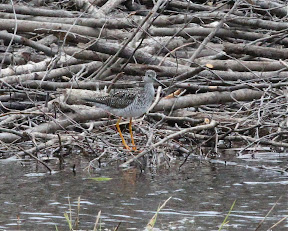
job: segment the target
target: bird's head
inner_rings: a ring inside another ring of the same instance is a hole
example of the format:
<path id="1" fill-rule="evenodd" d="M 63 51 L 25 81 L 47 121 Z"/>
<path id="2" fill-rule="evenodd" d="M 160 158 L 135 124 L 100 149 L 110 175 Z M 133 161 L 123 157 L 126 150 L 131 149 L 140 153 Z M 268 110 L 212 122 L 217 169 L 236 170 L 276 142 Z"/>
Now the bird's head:
<path id="1" fill-rule="evenodd" d="M 143 76 L 143 81 L 146 82 L 152 82 L 157 81 L 156 76 L 157 76 L 155 71 L 153 70 L 147 70 L 144 77 Z"/>
<path id="2" fill-rule="evenodd" d="M 156 78 L 157 75 L 155 71 L 153 70 L 147 70 L 144 77 L 143 76 L 143 81 L 146 83 L 151 83 L 156 82 L 160 84 L 161 86 L 165 88 L 166 87 L 168 87 L 162 83 L 158 80 Z"/>

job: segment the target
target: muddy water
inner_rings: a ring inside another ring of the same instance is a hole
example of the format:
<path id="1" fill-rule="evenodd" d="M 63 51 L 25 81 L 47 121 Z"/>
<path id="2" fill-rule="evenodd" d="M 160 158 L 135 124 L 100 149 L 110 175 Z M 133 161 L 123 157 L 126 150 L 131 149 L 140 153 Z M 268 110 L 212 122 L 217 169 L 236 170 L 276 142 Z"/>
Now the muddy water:
<path id="1" fill-rule="evenodd" d="M 258 224 L 265 216 L 277 200 L 281 197 L 274 209 L 268 216 L 259 230 L 266 230 L 284 217 L 288 215 L 288 197 L 287 193 L 288 179 L 287 175 L 279 173 L 276 168 L 287 165 L 287 155 L 271 153 L 259 153 L 257 157 L 246 155 L 225 162 L 219 160 L 210 162 L 191 159 L 180 169 L 173 167 L 169 169 L 147 170 L 142 173 L 134 169 L 124 171 L 111 167 L 104 168 L 90 175 L 82 169 L 87 165 L 87 160 L 78 158 L 66 163 L 61 171 L 55 171 L 51 176 L 32 162 L 22 162 L 0 161 L 0 201 L 1 205 L 0 222 L 0 230 L 56 230 L 55 226 L 60 230 L 68 230 L 68 225 L 64 217 L 64 213 L 69 211 L 69 198 L 72 211 L 72 218 L 74 221 L 77 208 L 77 197 L 81 197 L 79 229 L 93 229 L 97 214 L 101 209 L 101 228 L 113 229 L 121 222 L 119 230 L 142 230 L 154 214 L 158 206 L 171 196 L 172 198 L 158 216 L 156 227 L 160 230 L 218 230 L 234 200 L 236 203 L 228 219 L 229 223 L 223 230 L 255 230 Z M 288 230 L 288 220 L 285 220 L 272 230 Z M 98 182 L 88 178 L 93 177 L 111 177 L 111 181 Z M 271 169 L 257 168 L 263 165 L 273 167 L 278 167 Z M 71 166 L 76 163 L 76 174 L 73 174 Z M 179 166 L 176 160 L 175 166 Z M 57 170 L 57 164 L 53 168 Z"/>

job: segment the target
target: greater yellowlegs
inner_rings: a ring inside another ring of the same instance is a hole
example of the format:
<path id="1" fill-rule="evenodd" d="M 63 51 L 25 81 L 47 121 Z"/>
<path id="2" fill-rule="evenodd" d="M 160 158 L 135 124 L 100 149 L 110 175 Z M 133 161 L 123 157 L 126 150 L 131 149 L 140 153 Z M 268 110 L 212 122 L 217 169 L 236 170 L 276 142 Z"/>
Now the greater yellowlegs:
<path id="1" fill-rule="evenodd" d="M 155 92 L 154 89 L 153 82 L 155 81 L 162 85 L 164 85 L 156 79 L 156 72 L 152 70 L 147 70 L 143 78 L 144 84 L 145 82 L 144 88 L 136 90 L 124 90 L 113 93 L 107 96 L 99 97 L 93 99 L 89 99 L 85 98 L 86 101 L 93 102 L 96 106 L 105 110 L 116 116 L 120 116 L 116 124 L 117 131 L 118 131 L 121 138 L 122 142 L 126 149 L 131 150 L 129 146 L 127 145 L 120 129 L 119 123 L 123 117 L 130 117 L 129 127 L 129 131 L 131 136 L 131 141 L 133 146 L 132 149 L 137 150 L 134 140 L 132 130 L 132 117 L 139 117 L 145 113 L 146 113 L 149 108 L 153 102 Z"/>

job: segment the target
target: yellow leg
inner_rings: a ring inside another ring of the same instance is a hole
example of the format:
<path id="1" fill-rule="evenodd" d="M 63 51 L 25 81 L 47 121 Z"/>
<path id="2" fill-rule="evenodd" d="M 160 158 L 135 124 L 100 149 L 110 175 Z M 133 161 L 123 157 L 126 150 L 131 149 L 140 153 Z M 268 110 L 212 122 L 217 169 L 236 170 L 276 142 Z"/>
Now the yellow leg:
<path id="1" fill-rule="evenodd" d="M 137 150 L 134 140 L 132 129 L 132 118 L 130 118 L 129 126 L 129 130 L 131 137 L 131 141 L 133 146 L 132 148 L 135 152 Z"/>
<path id="2" fill-rule="evenodd" d="M 129 146 L 127 145 L 120 129 L 120 128 L 119 124 L 122 118 L 123 117 L 119 117 L 118 122 L 117 120 L 116 127 L 118 132 L 121 138 L 122 142 L 126 149 L 131 150 Z"/>

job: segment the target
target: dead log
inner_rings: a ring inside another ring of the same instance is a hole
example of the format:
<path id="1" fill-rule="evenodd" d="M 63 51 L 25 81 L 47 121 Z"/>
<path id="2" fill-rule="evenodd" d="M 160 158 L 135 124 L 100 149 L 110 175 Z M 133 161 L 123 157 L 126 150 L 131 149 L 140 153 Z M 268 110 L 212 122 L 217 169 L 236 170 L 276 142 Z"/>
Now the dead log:
<path id="1" fill-rule="evenodd" d="M 238 90 L 231 92 L 213 92 L 197 94 L 191 94 L 183 96 L 178 98 L 170 99 L 163 99 L 157 104 L 153 110 L 154 111 L 162 111 L 162 110 L 166 111 L 175 110 L 180 108 L 184 108 L 202 105 L 209 104 L 220 104 L 228 102 L 241 101 L 252 101 L 261 98 L 264 92 L 260 91 L 247 89 L 240 89 L 242 90 Z"/>
<path id="2" fill-rule="evenodd" d="M 244 54 L 249 55 L 256 57 L 263 57 L 273 59 L 287 59 L 288 57 L 288 49 L 279 48 L 265 47 L 258 46 L 252 45 L 235 44 L 229 43 L 225 43 L 224 46 L 224 51 L 228 53 L 240 54 Z"/>
<path id="3" fill-rule="evenodd" d="M 93 28 L 85 26 L 71 25 L 64 24 L 58 23 L 45 22 L 41 22 L 25 20 L 17 20 L 17 31 L 20 32 L 48 33 L 58 35 L 65 35 L 68 31 L 72 34 L 79 34 L 83 36 L 89 36 L 97 38 L 101 35 L 105 35 L 106 38 L 123 40 L 128 34 L 120 30 L 116 30 L 110 31 L 106 29 Z M 10 32 L 13 32 L 15 25 L 16 21 L 13 19 L 1 19 L 0 30 L 6 30 Z"/>
<path id="4" fill-rule="evenodd" d="M 48 9 L 38 8 L 21 5 L 16 5 L 14 6 L 16 14 L 36 15 L 40 16 L 57 17 L 74 17 L 75 15 L 79 15 L 79 12 L 74 12 L 63 10 L 58 10 L 52 9 L 54 10 Z M 0 4 L 0 9 L 3 13 L 4 12 L 14 13 L 13 8 L 14 7 L 10 4 Z"/>
<path id="5" fill-rule="evenodd" d="M 204 58 L 197 62 L 203 65 L 212 65 L 211 69 L 214 70 L 228 70 L 244 72 L 255 71 L 259 72 L 263 72 L 276 71 L 286 67 L 285 66 L 284 64 L 278 61 L 270 60 L 251 61 L 233 60 L 208 60 Z"/>

